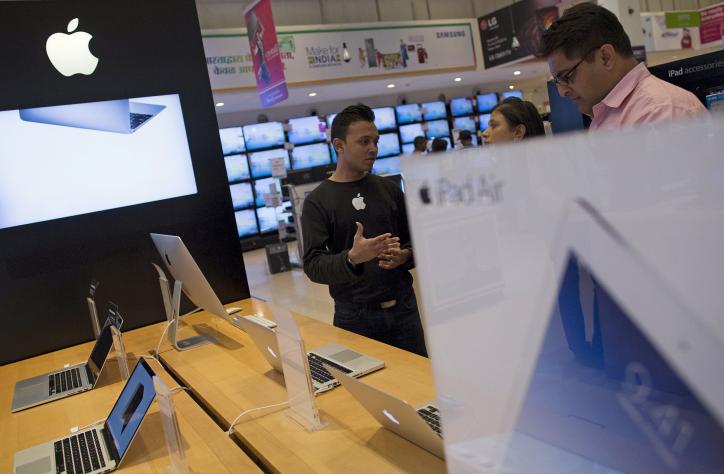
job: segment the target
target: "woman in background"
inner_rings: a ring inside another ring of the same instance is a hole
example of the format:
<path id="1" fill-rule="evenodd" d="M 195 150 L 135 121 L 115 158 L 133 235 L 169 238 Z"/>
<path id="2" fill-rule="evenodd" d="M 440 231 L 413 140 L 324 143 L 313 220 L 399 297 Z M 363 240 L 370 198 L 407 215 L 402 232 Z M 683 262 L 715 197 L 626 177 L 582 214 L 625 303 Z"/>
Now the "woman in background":
<path id="1" fill-rule="evenodd" d="M 505 99 L 501 102 L 492 110 L 489 122 L 488 127 L 483 133 L 483 137 L 486 143 L 491 144 L 495 144 L 518 141 L 523 139 L 545 134 L 544 126 L 541 117 L 536 108 L 531 102 L 522 100 L 515 97 Z"/>

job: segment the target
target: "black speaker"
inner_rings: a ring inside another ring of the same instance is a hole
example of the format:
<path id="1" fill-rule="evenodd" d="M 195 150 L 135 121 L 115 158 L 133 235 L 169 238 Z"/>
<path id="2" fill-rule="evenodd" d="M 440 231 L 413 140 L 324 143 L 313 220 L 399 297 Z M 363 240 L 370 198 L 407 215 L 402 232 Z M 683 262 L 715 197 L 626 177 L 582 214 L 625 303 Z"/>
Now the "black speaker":
<path id="1" fill-rule="evenodd" d="M 265 246 L 266 253 L 269 270 L 271 274 L 274 274 L 287 271 L 291 268 L 287 244 L 284 242 L 279 242 L 277 243 L 269 244 Z"/>

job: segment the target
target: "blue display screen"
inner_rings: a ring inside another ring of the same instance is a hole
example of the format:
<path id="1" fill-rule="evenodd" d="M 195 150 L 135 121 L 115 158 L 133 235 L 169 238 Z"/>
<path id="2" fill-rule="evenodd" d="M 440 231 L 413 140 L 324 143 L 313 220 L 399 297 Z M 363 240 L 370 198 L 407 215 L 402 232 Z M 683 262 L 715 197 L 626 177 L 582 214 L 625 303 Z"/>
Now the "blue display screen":
<path id="1" fill-rule="evenodd" d="M 241 127 L 232 127 L 234 128 L 219 129 L 220 138 L 224 155 L 239 153 L 246 151 L 243 132 Z"/>
<path id="2" fill-rule="evenodd" d="M 427 137 L 430 138 L 448 136 L 450 133 L 449 125 L 447 120 L 439 120 L 427 122 L 428 129 L 427 132 Z"/>
<path id="3" fill-rule="evenodd" d="M 332 144 L 329 144 L 329 148 L 332 161 L 332 163 L 337 163 L 337 155 Z"/>
<path id="4" fill-rule="evenodd" d="M 472 117 L 459 117 L 453 119 L 453 128 L 460 130 L 467 130 L 474 134 L 477 130 L 477 127 L 475 121 Z"/>
<path id="5" fill-rule="evenodd" d="M 406 104 L 404 105 L 399 105 L 395 107 L 396 112 L 397 116 L 397 120 L 400 125 L 420 121 L 422 120 L 422 116 L 419 104 Z"/>
<path id="6" fill-rule="evenodd" d="M 487 113 L 491 112 L 498 102 L 498 97 L 496 93 L 489 93 L 485 94 L 481 94 L 477 96 L 477 111 L 480 113 Z"/>
<path id="7" fill-rule="evenodd" d="M 473 108 L 471 100 L 467 98 L 455 98 L 457 99 L 452 99 L 450 104 L 452 116 L 459 116 L 468 115 L 473 113 Z"/>
<path id="8" fill-rule="evenodd" d="M 400 157 L 398 156 L 388 158 L 380 159 L 375 161 L 373 166 L 372 173 L 377 174 L 400 174 Z"/>
<path id="9" fill-rule="evenodd" d="M 285 166 L 287 170 L 291 169 L 290 165 L 289 154 L 285 149 L 277 149 L 260 152 L 257 152 L 249 154 L 249 160 L 251 168 L 251 177 L 256 179 L 266 177 L 272 175 L 272 168 L 271 159 L 274 158 L 281 157 L 285 158 Z"/>
<path id="10" fill-rule="evenodd" d="M 247 208 L 252 206 L 254 202 L 252 191 L 251 183 L 245 182 L 243 183 L 234 184 L 230 186 L 230 190 L 232 199 L 232 203 L 235 210 Z"/>
<path id="11" fill-rule="evenodd" d="M 258 229 L 255 210 L 244 210 L 235 212 L 235 218 L 238 236 L 243 237 L 258 234 Z"/>
<path id="12" fill-rule="evenodd" d="M 331 130 L 333 121 L 337 114 L 331 114 L 327 116 L 326 120 L 327 124 L 327 128 Z"/>
<path id="13" fill-rule="evenodd" d="M 259 220 L 260 232 L 264 233 L 272 231 L 276 231 L 278 228 L 278 222 L 277 217 L 276 208 L 267 207 L 257 208 L 257 213 Z"/>
<path id="14" fill-rule="evenodd" d="M 399 127 L 400 135 L 403 143 L 409 143 L 413 142 L 416 137 L 421 136 L 425 136 L 425 132 L 423 130 L 422 124 L 417 123 L 415 124 L 403 125 Z"/>
<path id="15" fill-rule="evenodd" d="M 292 151 L 292 168 L 296 170 L 326 165 L 330 164 L 330 146 L 326 143 L 317 143 L 317 144 L 295 147 Z"/>
<path id="16" fill-rule="evenodd" d="M 372 109 L 375 115 L 375 125 L 378 131 L 385 131 L 393 129 L 397 127 L 397 124 L 395 118 L 395 110 L 391 107 L 384 107 L 382 108 L 378 108 Z"/>
<path id="17" fill-rule="evenodd" d="M 414 144 L 412 143 L 402 144 L 402 153 L 405 154 L 411 154 L 414 150 Z"/>
<path id="18" fill-rule="evenodd" d="M 289 121 L 289 125 L 288 138 L 290 142 L 296 145 L 300 145 L 322 141 L 326 141 L 326 126 L 324 122 L 320 121 L 317 116 L 310 116 L 310 117 L 291 119 Z"/>
<path id="19" fill-rule="evenodd" d="M 482 114 L 480 115 L 479 116 L 479 129 L 482 131 L 486 130 L 488 127 L 491 114 Z"/>
<path id="20" fill-rule="evenodd" d="M 511 91 L 506 91 L 501 94 L 503 98 L 504 99 L 512 97 L 515 97 L 522 100 L 523 98 L 523 92 L 519 90 L 509 90 Z"/>
<path id="21" fill-rule="evenodd" d="M 251 178 L 246 155 L 242 154 L 234 155 L 225 156 L 224 158 L 228 181 L 230 183 Z"/>
<path id="22" fill-rule="evenodd" d="M 425 110 L 423 116 L 425 120 L 432 120 L 444 118 L 447 116 L 446 105 L 443 101 L 436 101 L 438 102 L 423 103 L 422 106 Z"/>
<path id="23" fill-rule="evenodd" d="M 259 123 L 258 124 L 243 126 L 243 133 L 246 143 L 247 150 L 256 150 L 278 146 L 282 146 L 285 142 L 284 129 L 282 123 L 278 122 Z"/>
<path id="24" fill-rule="evenodd" d="M 276 191 L 281 193 L 281 184 L 279 179 L 275 178 L 266 178 L 254 181 L 254 190 L 256 197 L 255 203 L 257 207 L 263 207 L 265 204 L 264 195 L 270 192 L 270 184 L 276 184 Z"/>
<path id="25" fill-rule="evenodd" d="M 377 157 L 381 158 L 389 156 L 400 155 L 400 146 L 399 139 L 397 133 L 379 134 L 378 153 Z"/>

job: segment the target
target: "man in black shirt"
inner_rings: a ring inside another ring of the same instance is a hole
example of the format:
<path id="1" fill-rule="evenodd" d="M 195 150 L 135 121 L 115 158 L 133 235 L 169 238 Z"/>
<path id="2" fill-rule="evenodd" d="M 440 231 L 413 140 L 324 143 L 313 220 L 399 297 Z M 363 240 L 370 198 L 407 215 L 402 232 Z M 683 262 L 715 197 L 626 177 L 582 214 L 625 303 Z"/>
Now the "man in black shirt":
<path id="1" fill-rule="evenodd" d="M 338 156 L 338 163 L 335 173 L 306 197 L 303 208 L 302 225 L 304 244 L 304 271 L 312 281 L 329 285 L 330 294 L 335 301 L 334 325 L 421 355 L 427 355 L 423 332 L 409 270 L 414 266 L 403 193 L 392 180 L 370 174 L 377 152 L 378 133 L 374 123 L 374 114 L 368 106 L 349 106 L 336 116 L 332 125 L 332 144 Z"/>

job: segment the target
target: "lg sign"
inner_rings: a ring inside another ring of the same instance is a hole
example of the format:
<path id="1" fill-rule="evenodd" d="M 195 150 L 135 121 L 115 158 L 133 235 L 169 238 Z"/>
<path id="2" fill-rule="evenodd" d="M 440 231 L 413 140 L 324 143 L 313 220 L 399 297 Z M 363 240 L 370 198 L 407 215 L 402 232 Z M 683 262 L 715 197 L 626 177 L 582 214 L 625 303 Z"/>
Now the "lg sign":
<path id="1" fill-rule="evenodd" d="M 79 18 L 74 18 L 69 23 L 67 27 L 67 34 L 61 32 L 51 35 L 46 42 L 46 51 L 49 58 L 54 67 L 63 75 L 67 77 L 77 74 L 91 75 L 95 70 L 98 63 L 98 58 L 91 53 L 88 45 L 93 36 L 88 33 L 80 31 L 74 32 L 78 27 L 79 23 Z"/>

